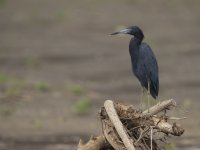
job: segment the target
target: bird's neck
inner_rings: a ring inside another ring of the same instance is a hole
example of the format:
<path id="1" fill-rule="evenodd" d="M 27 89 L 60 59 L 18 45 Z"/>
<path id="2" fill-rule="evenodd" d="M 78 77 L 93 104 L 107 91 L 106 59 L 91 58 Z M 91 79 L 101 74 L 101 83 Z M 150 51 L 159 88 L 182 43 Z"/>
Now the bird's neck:
<path id="1" fill-rule="evenodd" d="M 132 64 L 135 65 L 137 64 L 137 62 L 139 54 L 139 48 L 141 44 L 142 41 L 139 39 L 135 37 L 134 37 L 132 38 L 131 38 L 129 46 L 129 51 L 131 58 Z"/>
<path id="2" fill-rule="evenodd" d="M 140 46 L 142 41 L 139 39 L 135 37 L 131 38 L 129 45 L 129 50 L 131 55 L 137 55 L 139 51 L 139 46 Z"/>
<path id="3" fill-rule="evenodd" d="M 131 43 L 133 43 L 133 45 L 138 46 L 141 44 L 142 40 L 142 39 L 136 37 L 132 37 L 134 38 L 131 38 Z"/>

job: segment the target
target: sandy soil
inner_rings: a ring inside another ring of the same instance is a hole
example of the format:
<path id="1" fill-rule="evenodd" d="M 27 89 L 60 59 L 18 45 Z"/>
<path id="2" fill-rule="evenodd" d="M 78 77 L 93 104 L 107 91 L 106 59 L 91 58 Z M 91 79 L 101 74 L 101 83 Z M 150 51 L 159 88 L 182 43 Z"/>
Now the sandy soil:
<path id="1" fill-rule="evenodd" d="M 140 96 L 140 86 L 136 78 L 132 75 L 128 50 L 128 44 L 130 37 L 126 36 L 109 37 L 108 34 L 118 29 L 122 26 L 137 25 L 143 29 L 145 34 L 145 41 L 149 43 L 153 49 L 158 59 L 160 76 L 160 87 L 159 100 L 174 98 L 178 103 L 178 108 L 173 114 L 178 117 L 185 116 L 190 118 L 181 122 L 186 130 L 184 136 L 174 140 L 178 148 L 183 149 L 200 149 L 199 143 L 200 137 L 200 133 L 198 127 L 200 126 L 199 111 L 200 104 L 199 100 L 200 94 L 200 58 L 200 3 L 198 0 L 184 1 L 179 0 L 175 1 L 161 1 L 157 0 L 149 1 L 143 0 L 139 1 L 131 0 L 120 1 L 108 0 L 99 0 L 95 1 L 89 0 L 78 1 L 62 0 L 28 0 L 8 1 L 0 0 L 0 89 L 0 149 L 43 149 L 47 150 L 56 149 L 73 149 L 80 138 L 86 139 L 91 135 L 95 135 L 101 133 L 101 128 L 98 116 L 98 111 L 105 99 L 112 99 L 116 101 L 134 105 L 138 105 Z M 73 110 L 76 109 L 80 110 L 78 102 L 83 101 L 83 105 L 89 101 L 84 108 L 87 113 L 79 115 Z"/>

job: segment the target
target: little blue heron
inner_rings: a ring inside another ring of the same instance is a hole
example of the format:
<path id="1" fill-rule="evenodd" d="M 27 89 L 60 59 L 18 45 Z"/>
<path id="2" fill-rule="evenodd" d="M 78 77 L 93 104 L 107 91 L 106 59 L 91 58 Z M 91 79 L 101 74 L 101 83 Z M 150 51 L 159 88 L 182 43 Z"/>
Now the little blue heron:
<path id="1" fill-rule="evenodd" d="M 123 34 L 128 34 L 133 36 L 135 36 L 131 38 L 129 45 L 129 52 L 131 57 L 132 69 L 133 72 L 140 82 L 142 87 L 142 94 L 141 98 L 142 100 L 144 89 L 145 88 L 146 88 L 148 92 L 148 107 L 149 105 L 149 97 L 150 93 L 151 95 L 155 100 L 157 98 L 159 90 L 159 84 L 158 67 L 156 58 L 152 50 L 149 45 L 143 42 L 144 36 L 143 31 L 137 26 L 132 26 L 117 32 L 115 32 L 110 35 Z"/>

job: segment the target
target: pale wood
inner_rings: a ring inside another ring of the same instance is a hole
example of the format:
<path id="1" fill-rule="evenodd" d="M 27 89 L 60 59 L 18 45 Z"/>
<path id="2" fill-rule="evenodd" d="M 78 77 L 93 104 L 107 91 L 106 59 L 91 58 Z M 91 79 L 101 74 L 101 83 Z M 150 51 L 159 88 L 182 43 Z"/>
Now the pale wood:
<path id="1" fill-rule="evenodd" d="M 152 119 L 154 123 L 155 128 L 159 129 L 160 131 L 164 133 L 169 134 L 176 136 L 180 136 L 184 133 L 184 129 L 179 126 L 175 123 L 171 124 L 169 123 L 164 119 L 161 120 L 161 119 L 154 117 L 152 117 Z"/>
<path id="2" fill-rule="evenodd" d="M 106 139 L 111 146 L 112 144 L 112 147 L 116 150 L 125 150 L 125 146 L 124 145 L 119 138 L 119 137 L 116 133 L 113 127 L 114 126 L 110 126 L 109 123 L 107 123 L 103 121 L 102 120 L 103 129 L 103 133 L 106 138 Z"/>
<path id="3" fill-rule="evenodd" d="M 102 135 L 99 136 L 94 138 L 92 138 L 85 144 L 84 145 L 82 140 L 79 141 L 79 142 L 77 150 L 99 150 L 102 146 L 103 145 L 105 144 L 105 140 L 106 141 L 104 136 Z"/>
<path id="4" fill-rule="evenodd" d="M 111 121 L 117 132 L 124 144 L 124 146 L 125 146 L 127 150 L 135 150 L 135 146 L 134 148 L 132 141 L 128 136 L 123 126 L 123 125 L 120 120 L 114 107 L 113 101 L 110 100 L 106 100 L 104 104 L 104 106 L 109 117 Z"/>
<path id="5" fill-rule="evenodd" d="M 165 111 L 165 110 L 170 108 L 170 106 L 176 107 L 176 102 L 172 99 L 164 101 L 163 100 L 160 104 L 160 102 L 152 107 L 144 111 L 143 110 L 142 116 L 147 117 L 153 116 L 154 115 L 160 112 Z"/>

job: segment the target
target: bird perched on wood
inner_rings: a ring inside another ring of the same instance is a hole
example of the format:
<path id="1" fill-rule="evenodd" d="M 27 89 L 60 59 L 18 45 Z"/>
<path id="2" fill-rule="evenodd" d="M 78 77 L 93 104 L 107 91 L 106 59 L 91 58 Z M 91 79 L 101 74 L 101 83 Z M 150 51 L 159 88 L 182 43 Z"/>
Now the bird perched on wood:
<path id="1" fill-rule="evenodd" d="M 144 42 L 142 42 L 144 38 L 144 35 L 142 30 L 137 26 L 132 26 L 117 32 L 115 32 L 109 35 L 126 34 L 128 34 L 133 36 L 130 41 L 129 46 L 129 52 L 131 57 L 132 69 L 133 72 L 140 82 L 142 87 L 142 94 L 141 99 L 142 99 L 144 91 L 144 88 L 146 88 L 148 92 L 148 106 L 149 104 L 149 97 L 150 93 L 151 95 L 155 100 L 158 96 L 159 88 L 159 77 L 157 61 L 155 56 L 150 46 Z"/>

